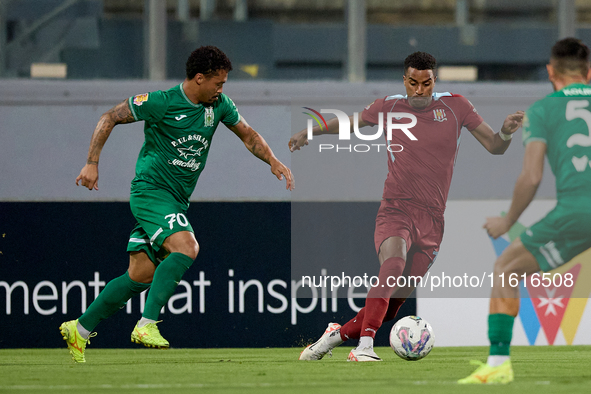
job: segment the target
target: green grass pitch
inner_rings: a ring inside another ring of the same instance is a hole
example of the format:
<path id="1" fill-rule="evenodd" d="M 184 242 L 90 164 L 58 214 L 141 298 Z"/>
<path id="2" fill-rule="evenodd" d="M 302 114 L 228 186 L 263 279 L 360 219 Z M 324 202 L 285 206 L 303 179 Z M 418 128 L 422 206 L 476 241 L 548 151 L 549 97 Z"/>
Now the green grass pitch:
<path id="1" fill-rule="evenodd" d="M 589 392 L 591 385 L 591 346 L 512 347 L 512 358 L 516 381 L 506 386 L 459 386 L 455 381 L 466 376 L 476 368 L 468 363 L 472 359 L 484 360 L 487 354 L 487 347 L 435 348 L 428 357 L 417 362 L 409 362 L 399 359 L 390 348 L 376 348 L 377 353 L 385 360 L 380 363 L 348 363 L 346 359 L 351 346 L 342 346 L 334 350 L 334 356 L 317 362 L 297 362 L 301 348 L 237 349 L 179 349 L 159 350 L 142 348 L 134 349 L 87 349 L 87 364 L 74 364 L 66 349 L 0 349 L 0 393 L 191 393 L 332 393 L 345 392 L 368 393 L 445 393 L 578 393 Z"/>

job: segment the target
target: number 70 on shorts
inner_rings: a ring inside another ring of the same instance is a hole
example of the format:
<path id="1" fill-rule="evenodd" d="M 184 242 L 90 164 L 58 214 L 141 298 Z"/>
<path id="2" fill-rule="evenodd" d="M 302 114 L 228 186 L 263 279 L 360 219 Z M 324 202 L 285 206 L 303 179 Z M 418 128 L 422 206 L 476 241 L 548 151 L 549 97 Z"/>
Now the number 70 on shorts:
<path id="1" fill-rule="evenodd" d="M 186 217 L 183 213 L 171 213 L 173 214 L 166 215 L 165 218 L 168 222 L 169 224 L 169 228 L 172 230 L 174 226 L 175 221 L 176 222 L 181 226 L 186 228 L 189 224 L 188 220 Z"/>

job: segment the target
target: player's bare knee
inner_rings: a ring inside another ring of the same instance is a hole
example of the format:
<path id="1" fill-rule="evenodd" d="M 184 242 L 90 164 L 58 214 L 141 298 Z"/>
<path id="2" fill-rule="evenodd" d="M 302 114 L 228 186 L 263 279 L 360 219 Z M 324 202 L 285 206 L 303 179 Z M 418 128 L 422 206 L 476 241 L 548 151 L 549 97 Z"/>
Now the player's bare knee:
<path id="1" fill-rule="evenodd" d="M 388 238 L 381 243 L 379 250 L 378 257 L 381 265 L 382 263 L 389 258 L 396 257 L 403 258 L 405 261 L 407 257 L 406 248 L 406 241 L 400 237 L 394 236 Z"/>
<path id="2" fill-rule="evenodd" d="M 199 245 L 196 240 L 192 240 L 179 245 L 175 245 L 175 247 L 168 249 L 172 253 L 180 253 L 185 255 L 191 258 L 191 259 L 195 260 L 199 252 Z"/>
<path id="3" fill-rule="evenodd" d="M 128 272 L 129 278 L 135 282 L 150 284 L 153 280 L 153 273 L 140 272 L 140 271 L 132 269 L 129 269 Z"/>
<path id="4" fill-rule="evenodd" d="M 184 231 L 173 234 L 164 240 L 163 247 L 170 253 L 180 253 L 185 255 L 195 260 L 199 252 L 199 245 L 192 232 Z"/>
<path id="5" fill-rule="evenodd" d="M 199 252 L 199 245 L 197 241 L 195 241 L 189 245 L 187 245 L 186 253 L 183 254 L 185 254 L 194 260 L 195 260 Z"/>
<path id="6" fill-rule="evenodd" d="M 498 275 L 502 274 L 509 275 L 513 273 L 520 274 L 522 270 L 519 263 L 520 262 L 519 257 L 520 247 L 521 243 L 518 239 L 510 244 L 496 260 L 494 266 L 494 274 L 498 276 Z"/>
<path id="7" fill-rule="evenodd" d="M 505 259 L 500 257 L 495 261 L 493 269 L 494 277 L 498 277 L 500 275 L 504 274 L 506 275 L 511 273 L 510 270 L 510 266 L 508 263 L 508 259 Z"/>
<path id="8" fill-rule="evenodd" d="M 511 275 L 520 275 L 528 271 L 521 263 L 519 259 L 513 258 L 498 258 L 494 265 L 494 277 L 503 277 L 507 278 Z"/>
<path id="9" fill-rule="evenodd" d="M 141 283 L 151 283 L 152 281 L 155 269 L 155 265 L 152 262 L 144 252 L 131 252 L 130 255 L 130 260 L 128 270 L 128 274 L 131 280 Z"/>

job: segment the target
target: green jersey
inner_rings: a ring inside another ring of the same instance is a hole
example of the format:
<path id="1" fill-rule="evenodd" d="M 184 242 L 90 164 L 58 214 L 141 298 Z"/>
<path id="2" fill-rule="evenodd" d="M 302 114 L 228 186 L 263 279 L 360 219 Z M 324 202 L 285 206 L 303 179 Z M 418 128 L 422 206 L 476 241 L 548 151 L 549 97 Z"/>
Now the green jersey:
<path id="1" fill-rule="evenodd" d="M 164 188 L 172 193 L 176 199 L 187 205 L 201 173 L 205 165 L 216 127 L 221 122 L 230 127 L 239 123 L 240 116 L 232 100 L 224 94 L 220 94 L 218 100 L 212 103 L 196 104 L 190 101 L 183 90 L 182 83 L 166 91 L 157 91 L 130 97 L 128 103 L 135 120 L 145 120 L 144 132 L 145 140 L 136 164 L 136 175 L 131 185 L 143 181 Z"/>
<path id="2" fill-rule="evenodd" d="M 523 121 L 523 140 L 524 146 L 533 141 L 541 141 L 546 144 L 548 161 L 555 177 L 558 203 L 572 203 L 582 209 L 588 209 L 588 204 L 591 200 L 591 86 L 580 84 L 571 84 L 563 89 L 549 95 L 533 104 L 527 111 Z M 586 200 L 587 204 L 580 206 L 581 200 Z"/>

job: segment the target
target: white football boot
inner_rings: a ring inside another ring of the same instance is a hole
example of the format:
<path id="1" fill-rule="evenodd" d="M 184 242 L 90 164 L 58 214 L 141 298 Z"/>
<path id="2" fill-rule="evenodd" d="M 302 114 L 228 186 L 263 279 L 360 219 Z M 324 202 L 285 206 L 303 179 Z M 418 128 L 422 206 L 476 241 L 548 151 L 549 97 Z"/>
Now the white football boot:
<path id="1" fill-rule="evenodd" d="M 339 345 L 343 342 L 340 336 L 340 331 L 341 325 L 336 323 L 329 323 L 328 327 L 318 341 L 306 347 L 300 354 L 299 360 L 321 360 L 328 352 L 332 357 L 332 349 Z"/>
<path id="2" fill-rule="evenodd" d="M 351 350 L 348 357 L 347 361 L 360 362 L 366 362 L 383 361 L 375 352 L 372 347 L 367 347 L 359 349 L 356 348 Z"/>

